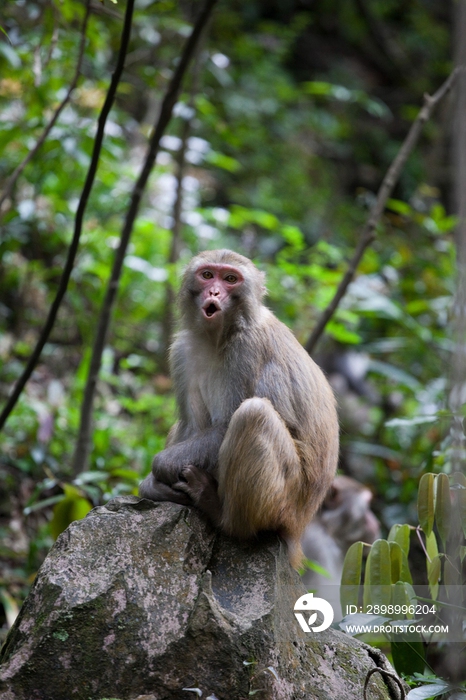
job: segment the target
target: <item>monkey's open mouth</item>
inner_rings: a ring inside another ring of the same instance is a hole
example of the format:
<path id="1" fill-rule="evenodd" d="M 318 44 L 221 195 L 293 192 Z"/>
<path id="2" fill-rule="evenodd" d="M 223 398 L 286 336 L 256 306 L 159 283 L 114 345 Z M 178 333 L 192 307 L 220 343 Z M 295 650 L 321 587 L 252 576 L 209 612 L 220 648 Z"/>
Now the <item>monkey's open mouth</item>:
<path id="1" fill-rule="evenodd" d="M 207 318 L 211 318 L 213 316 L 219 311 L 221 310 L 220 305 L 214 302 L 210 302 L 208 305 L 203 308 L 203 312 Z"/>
<path id="2" fill-rule="evenodd" d="M 215 306 L 216 305 L 212 303 L 203 311 L 205 311 L 205 315 L 209 318 L 213 316 L 219 309 Z"/>

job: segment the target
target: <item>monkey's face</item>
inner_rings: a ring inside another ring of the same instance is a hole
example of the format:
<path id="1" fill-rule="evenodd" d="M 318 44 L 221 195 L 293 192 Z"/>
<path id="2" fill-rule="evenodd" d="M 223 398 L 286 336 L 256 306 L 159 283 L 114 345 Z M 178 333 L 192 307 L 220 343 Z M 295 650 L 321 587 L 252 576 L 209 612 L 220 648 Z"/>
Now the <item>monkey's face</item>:
<path id="1" fill-rule="evenodd" d="M 210 325 L 216 325 L 234 305 L 234 300 L 238 298 L 238 293 L 244 282 L 243 274 L 238 268 L 227 264 L 211 263 L 204 263 L 197 268 L 194 273 L 194 286 L 196 290 L 197 302 L 203 320 Z"/>

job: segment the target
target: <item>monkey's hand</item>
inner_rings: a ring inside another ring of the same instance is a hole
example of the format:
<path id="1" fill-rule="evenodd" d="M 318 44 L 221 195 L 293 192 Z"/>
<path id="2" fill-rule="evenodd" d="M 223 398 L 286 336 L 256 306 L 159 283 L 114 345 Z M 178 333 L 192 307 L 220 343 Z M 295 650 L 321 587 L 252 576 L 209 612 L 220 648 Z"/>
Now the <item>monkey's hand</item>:
<path id="1" fill-rule="evenodd" d="M 216 479 L 209 473 L 190 464 L 182 470 L 180 479 L 177 483 L 173 484 L 173 488 L 189 496 L 193 504 L 207 515 L 213 524 L 218 527 L 220 526 L 222 512 L 221 503 L 218 494 L 218 485 Z"/>
<path id="2" fill-rule="evenodd" d="M 198 432 L 185 440 L 168 445 L 165 449 L 155 455 L 152 465 L 152 471 L 156 480 L 173 487 L 173 484 L 180 481 L 182 471 L 192 465 L 213 473 L 217 467 L 219 450 L 227 428 L 227 424 L 216 424 L 207 429 Z"/>
<path id="3" fill-rule="evenodd" d="M 146 498 L 155 501 L 167 501 L 177 503 L 183 505 L 193 505 L 193 502 L 187 493 L 185 493 L 181 490 L 176 489 L 156 479 L 152 473 L 150 473 L 141 484 L 139 488 L 139 494 L 142 498 Z"/>

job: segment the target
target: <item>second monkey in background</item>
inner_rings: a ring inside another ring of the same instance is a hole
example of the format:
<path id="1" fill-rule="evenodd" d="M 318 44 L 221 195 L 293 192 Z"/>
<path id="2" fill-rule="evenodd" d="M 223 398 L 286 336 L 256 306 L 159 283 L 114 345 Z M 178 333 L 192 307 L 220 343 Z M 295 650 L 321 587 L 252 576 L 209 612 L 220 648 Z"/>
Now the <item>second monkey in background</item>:
<path id="1" fill-rule="evenodd" d="M 312 590 L 332 604 L 337 622 L 343 617 L 340 604 L 340 587 L 345 555 L 351 545 L 360 540 L 370 545 L 381 536 L 379 522 L 371 509 L 372 493 L 367 487 L 350 477 L 339 475 L 335 479 L 322 504 L 321 508 L 313 520 L 306 528 L 302 541 L 302 547 L 306 558 L 318 564 L 326 570 L 326 575 L 307 569 L 302 576 L 303 582 L 308 590 Z"/>

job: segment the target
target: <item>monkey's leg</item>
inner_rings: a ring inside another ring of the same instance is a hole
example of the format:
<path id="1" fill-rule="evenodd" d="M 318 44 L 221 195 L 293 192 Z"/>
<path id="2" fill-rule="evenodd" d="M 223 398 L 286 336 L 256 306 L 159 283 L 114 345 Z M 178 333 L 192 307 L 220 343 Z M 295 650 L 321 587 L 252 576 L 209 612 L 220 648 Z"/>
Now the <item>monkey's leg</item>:
<path id="1" fill-rule="evenodd" d="M 246 539 L 264 530 L 277 531 L 287 542 L 292 565 L 298 568 L 302 560 L 300 538 L 307 521 L 303 516 L 303 506 L 310 496 L 308 483 L 304 477 L 296 447 L 285 424 L 268 399 L 255 398 L 244 401 L 233 415 L 219 451 L 218 482 L 207 471 L 191 465 L 182 470 L 182 480 L 172 486 L 189 495 L 196 506 L 208 515 L 213 524 L 222 528 L 227 534 Z"/>
<path id="2" fill-rule="evenodd" d="M 268 399 L 256 398 L 245 400 L 233 415 L 220 449 L 218 477 L 219 485 L 218 492 L 222 505 L 222 528 L 230 535 L 247 538 L 262 530 L 275 530 L 283 536 L 293 551 L 290 555 L 295 565 L 299 558 L 299 539 L 301 534 L 303 514 L 299 512 L 307 486 L 303 481 L 303 474 L 295 444 L 285 424 Z"/>

